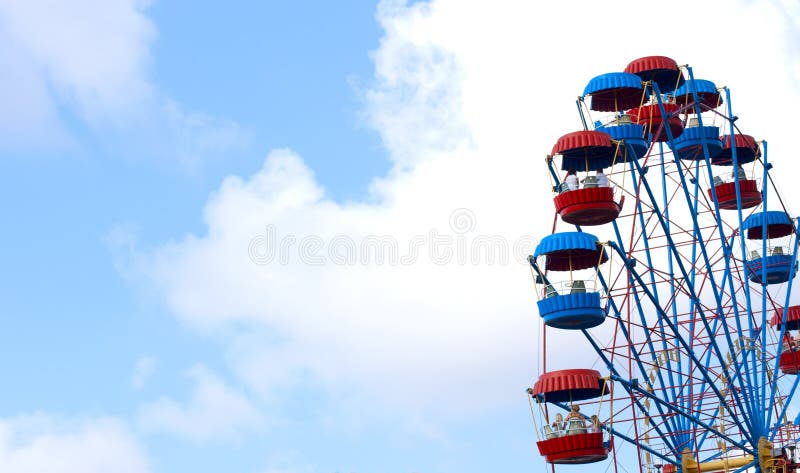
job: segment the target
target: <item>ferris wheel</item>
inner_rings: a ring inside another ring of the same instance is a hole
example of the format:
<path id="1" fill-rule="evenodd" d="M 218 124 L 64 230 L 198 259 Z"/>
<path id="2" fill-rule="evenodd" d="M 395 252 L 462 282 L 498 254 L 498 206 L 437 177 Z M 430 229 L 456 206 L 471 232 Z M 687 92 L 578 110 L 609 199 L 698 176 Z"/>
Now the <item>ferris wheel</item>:
<path id="1" fill-rule="evenodd" d="M 552 235 L 544 235 L 529 258 L 542 326 L 540 372 L 527 391 L 537 435 L 537 449 L 552 470 L 601 461 L 592 471 L 664 473 L 737 472 L 788 473 L 800 470 L 800 453 L 794 450 L 800 427 L 793 422 L 790 402 L 800 382 L 800 306 L 792 306 L 792 284 L 798 268 L 798 224 L 775 187 L 776 170 L 768 160 L 767 142 L 740 131 L 728 88 L 694 77 L 693 69 L 661 55 L 635 59 L 622 71 L 592 77 L 577 103 L 582 129 L 560 136 L 545 160 L 553 185 L 555 211 Z"/>

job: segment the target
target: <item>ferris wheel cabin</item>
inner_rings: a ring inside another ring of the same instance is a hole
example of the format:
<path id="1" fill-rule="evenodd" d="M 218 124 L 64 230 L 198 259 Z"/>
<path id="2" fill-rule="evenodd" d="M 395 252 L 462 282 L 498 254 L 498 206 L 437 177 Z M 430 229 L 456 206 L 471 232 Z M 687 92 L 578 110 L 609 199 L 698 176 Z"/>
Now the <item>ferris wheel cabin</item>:
<path id="1" fill-rule="evenodd" d="M 635 123 L 643 125 L 647 134 L 651 136 L 651 141 L 658 142 L 668 142 L 669 136 L 666 131 L 665 127 L 669 127 L 670 132 L 673 139 L 678 137 L 682 134 L 684 127 L 678 113 L 681 107 L 675 103 L 667 103 L 658 104 L 657 103 L 645 105 L 628 110 L 627 112 Z M 666 121 L 659 108 L 663 106 L 666 116 Z"/>
<path id="2" fill-rule="evenodd" d="M 759 249 L 751 249 L 745 265 L 745 275 L 750 281 L 765 285 L 783 283 L 794 277 L 797 272 L 797 264 L 788 250 L 788 246 L 776 245 L 770 240 L 786 237 L 795 233 L 795 227 L 789 216 L 784 211 L 765 211 L 752 214 L 742 224 L 748 240 L 767 240 L 767 251 L 762 255 Z M 765 245 L 756 245 L 757 248 L 761 248 Z"/>
<path id="3" fill-rule="evenodd" d="M 733 180 L 727 182 L 718 176 L 715 176 L 714 189 L 707 189 L 709 199 L 713 200 L 715 194 L 720 209 L 727 210 L 734 210 L 738 209 L 736 187 L 736 180 L 738 180 L 740 200 L 742 209 L 754 208 L 762 202 L 761 192 L 755 179 L 740 178 L 739 173 L 734 173 Z"/>
<path id="4" fill-rule="evenodd" d="M 785 336 L 781 346 L 781 352 L 779 360 L 779 366 L 782 372 L 786 374 L 795 375 L 800 372 L 800 339 L 796 338 L 792 339 L 788 334 L 790 330 L 796 330 L 800 329 L 800 306 L 791 306 L 786 309 L 777 309 L 769 323 L 779 331 L 785 323 Z"/>
<path id="5" fill-rule="evenodd" d="M 613 221 L 620 213 L 623 203 L 615 201 L 614 190 L 607 182 L 599 182 L 596 176 L 587 176 L 583 180 L 582 186 L 577 184 L 572 186 L 565 180 L 554 199 L 555 206 L 562 220 L 571 224 L 588 226 L 601 225 Z M 561 155 L 561 169 L 569 172 L 584 171 L 601 171 L 614 163 L 618 148 L 613 142 L 610 135 L 602 131 L 585 130 L 567 134 L 558 139 L 552 150 L 552 155 Z"/>
<path id="6" fill-rule="evenodd" d="M 708 192 L 709 199 L 713 200 L 715 194 L 720 209 L 733 210 L 738 209 L 736 188 L 738 184 L 740 200 L 742 209 L 752 208 L 762 203 L 762 197 L 757 180 L 747 174 L 741 166 L 754 161 L 761 156 L 760 150 L 754 138 L 748 135 L 736 134 L 732 141 L 729 136 L 721 136 L 717 142 L 721 145 L 717 154 L 711 156 L 711 164 L 718 166 L 730 166 L 731 170 L 728 177 L 717 175 L 714 179 L 713 191 L 709 187 Z M 735 152 L 737 167 L 733 167 L 733 156 Z"/>
<path id="7" fill-rule="evenodd" d="M 600 376 L 599 371 L 588 369 L 570 369 L 549 372 L 542 374 L 529 392 L 533 399 L 538 403 L 550 403 L 560 407 L 574 406 L 563 425 L 559 414 L 555 423 L 550 424 L 549 418 L 545 418 L 545 438 L 536 443 L 541 455 L 545 457 L 545 461 L 552 464 L 582 464 L 598 462 L 607 459 L 612 444 L 604 442 L 602 430 L 597 426 L 586 426 L 587 417 L 575 410 L 574 402 L 600 398 L 608 394 L 610 390 L 610 384 Z"/>
<path id="8" fill-rule="evenodd" d="M 562 232 L 545 237 L 537 246 L 530 262 L 542 281 L 546 284 L 543 296 L 537 303 L 540 315 L 546 325 L 556 328 L 574 330 L 591 328 L 603 323 L 607 312 L 601 303 L 601 292 L 595 288 L 595 279 L 598 267 L 609 259 L 607 254 L 595 236 L 581 232 Z M 550 271 L 560 275 L 550 280 L 544 273 Z M 543 269 L 537 260 L 544 260 Z M 584 279 L 589 275 L 592 279 Z"/>
<path id="9" fill-rule="evenodd" d="M 686 115 L 686 126 L 678 136 L 674 136 L 671 146 L 674 154 L 680 159 L 699 161 L 705 159 L 706 153 L 712 161 L 721 153 L 723 145 L 719 137 L 719 127 L 711 125 L 706 125 L 701 122 L 700 115 L 705 111 L 711 110 L 719 106 L 721 102 L 720 97 L 715 84 L 711 81 L 694 79 L 687 81 L 675 90 L 674 95 L 671 99 L 673 104 Z M 699 100 L 699 106 L 695 105 L 694 96 Z M 688 117 L 693 113 L 695 117 Z"/>

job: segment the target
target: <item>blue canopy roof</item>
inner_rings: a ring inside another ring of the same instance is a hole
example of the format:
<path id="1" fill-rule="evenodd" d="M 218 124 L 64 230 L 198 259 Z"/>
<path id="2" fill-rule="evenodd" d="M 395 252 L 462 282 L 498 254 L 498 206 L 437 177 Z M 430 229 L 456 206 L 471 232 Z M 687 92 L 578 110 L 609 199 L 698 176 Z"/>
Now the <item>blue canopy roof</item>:
<path id="1" fill-rule="evenodd" d="M 701 79 L 696 79 L 692 80 L 689 80 L 675 90 L 674 95 L 678 96 L 681 95 L 691 95 L 692 91 L 691 86 L 694 85 L 695 89 L 698 94 L 707 93 L 717 93 L 717 89 L 715 85 L 712 81 Z"/>
<path id="2" fill-rule="evenodd" d="M 641 79 L 638 75 L 624 72 L 614 72 L 600 75 L 592 78 L 584 90 L 583 95 L 589 95 L 600 91 L 618 88 L 632 88 L 643 89 Z"/>
<path id="3" fill-rule="evenodd" d="M 676 148 L 680 148 L 681 144 L 704 138 L 712 141 L 721 148 L 722 144 L 722 141 L 719 137 L 719 127 L 715 126 L 706 125 L 702 126 L 693 126 L 685 128 L 681 134 L 673 140 Z"/>
<path id="4" fill-rule="evenodd" d="M 537 246 L 534 254 L 534 258 L 544 255 L 545 259 L 545 269 L 556 271 L 570 271 L 597 267 L 608 260 L 608 255 L 595 236 L 582 232 L 562 232 L 545 237 Z"/>
<path id="5" fill-rule="evenodd" d="M 763 226 L 765 219 L 767 225 L 792 225 L 791 219 L 784 211 L 766 211 L 752 214 L 742 223 L 743 230 L 748 230 L 752 228 Z"/>
<path id="6" fill-rule="evenodd" d="M 597 249 L 598 239 L 593 235 L 583 232 L 562 232 L 550 235 L 542 239 L 535 249 L 534 257 L 547 254 L 561 251 L 576 250 L 583 250 L 594 251 Z"/>
<path id="7" fill-rule="evenodd" d="M 639 124 L 631 123 L 627 123 L 625 124 L 600 126 L 596 126 L 596 130 L 604 132 L 611 136 L 612 140 L 623 140 L 621 139 L 629 140 L 638 139 L 644 141 L 644 126 Z"/>
<path id="8" fill-rule="evenodd" d="M 696 126 L 685 128 L 681 134 L 673 140 L 674 149 L 673 150 L 678 157 L 682 159 L 690 159 L 701 160 L 705 158 L 702 149 L 703 140 L 705 141 L 709 154 L 709 158 L 712 159 L 718 156 L 722 149 L 722 142 L 719 137 L 719 128 L 715 126 Z"/>
<path id="9" fill-rule="evenodd" d="M 605 132 L 610 135 L 613 140 L 624 140 L 626 145 L 628 145 L 634 153 L 637 160 L 644 156 L 649 148 L 648 142 L 644 138 L 644 125 L 630 123 L 630 124 L 613 125 L 605 126 L 597 126 L 596 130 Z"/>

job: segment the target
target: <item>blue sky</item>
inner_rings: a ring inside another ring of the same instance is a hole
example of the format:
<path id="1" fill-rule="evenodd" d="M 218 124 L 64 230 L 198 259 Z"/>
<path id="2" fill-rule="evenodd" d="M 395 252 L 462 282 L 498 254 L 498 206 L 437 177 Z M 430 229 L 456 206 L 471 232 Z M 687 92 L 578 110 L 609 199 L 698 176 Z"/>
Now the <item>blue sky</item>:
<path id="1" fill-rule="evenodd" d="M 7 179 L 2 187 L 5 214 L 20 227 L 3 235 L 2 314 L 2 369 L 15 386 L 2 393 L 2 416 L 43 411 L 71 417 L 110 415 L 133 420 L 139 403 L 165 395 L 183 396 L 190 386 L 184 372 L 197 362 L 214 368 L 224 363 L 217 343 L 182 326 L 156 301 L 142 296 L 114 265 L 114 228 L 136 228 L 139 244 L 147 247 L 202 227 L 200 208 L 226 174 L 252 172 L 261 166 L 265 150 L 292 145 L 316 167 L 330 193 L 340 199 L 363 196 L 369 177 L 386 171 L 388 162 L 376 134 L 367 128 L 360 114 L 359 81 L 368 81 L 371 67 L 368 51 L 376 47 L 380 34 L 372 5 L 319 5 L 309 13 L 287 2 L 259 6 L 250 2 L 230 3 L 223 8 L 189 2 L 161 2 L 143 11 L 158 31 L 144 69 L 160 95 L 209 115 L 234 118 L 244 131 L 240 140 L 222 154 L 192 156 L 190 163 L 176 162 L 155 142 L 138 142 L 137 134 L 118 129 L 103 137 L 102 125 L 85 123 L 67 101 L 54 100 L 61 123 L 73 142 L 69 147 L 29 151 L 23 146 L 5 151 L 0 164 Z M 269 456 L 292 450 L 285 447 L 264 448 L 275 441 L 275 435 L 259 434 L 254 438 L 217 446 L 198 456 L 199 446 L 172 440 L 165 446 L 157 434 L 147 441 L 153 453 L 155 471 L 256 471 Z M 157 360 L 155 372 L 144 389 L 132 389 L 131 378 L 138 359 L 144 356 Z M 347 468 L 347 456 L 333 461 L 333 468 Z M 309 446 L 323 441 L 309 439 Z"/>
<path id="2" fill-rule="evenodd" d="M 681 40 L 657 45 L 627 44 L 586 57 L 585 46 L 595 34 L 588 20 L 557 48 L 544 47 L 570 12 L 565 5 L 546 11 L 516 1 L 458 6 L 458 2 L 311 2 L 75 1 L 67 7 L 54 0 L 18 2 L 0 0 L 0 104 L 0 205 L 6 222 L 0 241 L 0 369 L 6 381 L 0 395 L 0 462 L 21 472 L 79 471 L 292 473 L 297 472 L 433 472 L 540 471 L 524 390 L 537 370 L 537 327 L 528 271 L 511 256 L 501 262 L 438 260 L 424 247 L 408 262 L 381 264 L 362 253 L 354 264 L 312 263 L 302 239 L 346 237 L 358 243 L 383 234 L 396 237 L 403 257 L 415 236 L 434 232 L 458 239 L 457 218 L 465 217 L 470 230 L 525 243 L 530 235 L 550 233 L 536 222 L 553 218 L 540 157 L 566 127 L 577 126 L 573 101 L 590 77 L 644 55 L 663 53 L 704 67 L 708 75 L 735 79 L 744 95 L 756 96 L 764 74 L 737 70 L 727 52 Z M 779 2 L 753 2 L 732 6 L 725 21 L 744 26 L 754 15 L 767 21 L 787 17 L 781 28 L 744 34 L 734 50 L 743 51 L 757 38 L 771 52 L 763 54 L 764 69 L 789 71 L 772 85 L 787 97 L 796 97 L 800 61 L 790 45 L 797 32 L 797 12 Z M 780 119 L 777 105 L 754 99 L 742 99 L 742 122 L 776 136 L 775 155 L 790 151 L 790 126 Z M 287 262 L 255 264 L 251 244 L 271 227 L 287 246 Z M 586 1 L 587 19 L 610 14 Z"/>
<path id="3" fill-rule="evenodd" d="M 381 31 L 374 17 L 374 5 L 347 3 L 338 5 L 322 3 L 300 9 L 292 2 L 232 2 L 224 5 L 190 2 L 163 2 L 149 9 L 161 32 L 153 49 L 155 58 L 153 76 L 165 93 L 182 103 L 202 104 L 204 112 L 217 116 L 234 117 L 252 131 L 253 149 L 268 149 L 291 146 L 314 168 L 329 191 L 338 197 L 359 197 L 371 177 L 385 173 L 388 167 L 386 153 L 361 116 L 361 89 L 370 82 L 372 66 L 368 52 L 377 47 Z M 226 162 L 224 173 L 253 171 L 252 167 L 232 167 Z M 347 173 L 335 163 L 350 162 Z"/>

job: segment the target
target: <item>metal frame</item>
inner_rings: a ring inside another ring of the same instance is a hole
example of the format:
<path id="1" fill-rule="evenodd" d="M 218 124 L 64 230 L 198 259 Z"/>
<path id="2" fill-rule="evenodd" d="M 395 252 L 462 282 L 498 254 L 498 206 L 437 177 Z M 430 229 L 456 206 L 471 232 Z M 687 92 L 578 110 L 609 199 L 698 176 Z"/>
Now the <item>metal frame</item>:
<path id="1" fill-rule="evenodd" d="M 757 457 L 759 438 L 779 443 L 798 433 L 781 424 L 800 381 L 800 374 L 790 380 L 780 372 L 779 359 L 786 323 L 777 333 L 770 328 L 767 315 L 774 307 L 789 307 L 793 278 L 786 283 L 785 297 L 772 297 L 763 265 L 760 285 L 751 285 L 742 273 L 747 254 L 744 235 L 739 230 L 745 217 L 739 180 L 735 180 L 737 210 L 720 210 L 713 182 L 714 170 L 706 139 L 702 140 L 703 160 L 679 160 L 666 151 L 663 142 L 652 143 L 646 156 L 617 165 L 610 175 L 625 177 L 635 199 L 632 212 L 622 214 L 611 225 L 615 239 L 607 243 L 620 263 L 607 279 L 602 273 L 597 278 L 608 298 L 608 316 L 605 323 L 614 325 L 610 344 L 593 335 L 594 330 L 580 330 L 610 374 L 610 379 L 624 389 L 613 394 L 617 409 L 609 408 L 611 414 L 632 425 L 633 436 L 610 426 L 603 429 L 636 449 L 641 473 L 649 470 L 643 459 L 645 452 L 680 469 L 682 452 L 688 448 L 699 463 L 717 459 L 733 448 Z M 767 142 L 761 143 L 762 188 L 760 208 L 767 209 L 771 181 Z M 675 147 L 662 96 L 656 83 L 646 83 L 656 100 L 670 149 Z M 729 136 L 738 133 L 729 89 L 725 88 L 726 112 L 712 111 L 726 121 Z M 694 103 L 700 103 L 691 66 L 685 66 Z M 557 186 L 561 179 L 551 156 L 545 162 Z M 796 265 L 800 241 L 796 228 L 791 256 Z M 585 130 L 590 122 L 584 114 L 582 97 L 576 102 Z M 573 333 L 544 327 L 543 346 L 548 332 L 557 331 L 559 337 L 572 337 Z M 738 164 L 735 140 L 731 139 L 733 170 Z M 710 201 L 701 185 L 704 177 L 713 195 Z M 697 126 L 704 126 L 702 113 L 697 113 Z M 686 114 L 695 105 L 687 104 L 679 111 Z M 752 467 L 761 472 L 758 461 L 737 471 Z M 767 240 L 762 239 L 762 254 L 766 254 Z M 541 363 L 547 371 L 546 349 Z M 570 229 L 581 228 L 559 222 Z M 613 470 L 619 471 L 616 457 Z"/>

